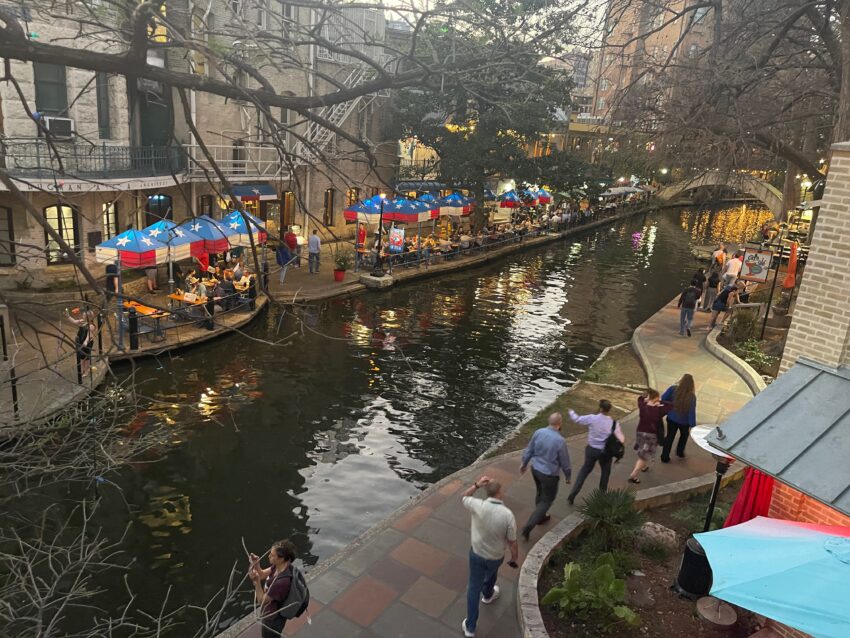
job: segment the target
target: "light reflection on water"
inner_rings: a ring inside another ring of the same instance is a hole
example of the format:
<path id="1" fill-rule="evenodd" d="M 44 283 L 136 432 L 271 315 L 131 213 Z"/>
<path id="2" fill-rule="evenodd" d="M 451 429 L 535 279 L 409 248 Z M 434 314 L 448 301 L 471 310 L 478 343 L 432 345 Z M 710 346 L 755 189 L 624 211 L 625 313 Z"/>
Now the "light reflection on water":
<path id="1" fill-rule="evenodd" d="M 119 480 L 132 512 L 128 546 L 141 565 L 133 574 L 143 602 L 154 608 L 170 584 L 178 600 L 201 604 L 220 587 L 234 562 L 242 561 L 241 544 L 257 550 L 286 535 L 294 539 L 308 564 L 331 555 L 427 485 L 466 465 L 569 387 L 605 346 L 626 340 L 633 329 L 679 291 L 697 266 L 690 245 L 711 243 L 723 227 L 726 239 L 740 241 L 756 230 L 764 216 L 750 213 L 745 220 L 723 211 L 713 215 L 685 210 L 652 215 L 528 252 L 471 272 L 449 274 L 384 293 L 328 302 L 305 311 L 303 337 L 299 322 L 270 311 L 248 330 L 254 338 L 276 339 L 298 330 L 298 337 L 279 348 L 235 336 L 192 349 L 172 359 L 140 366 L 141 392 L 156 399 L 130 426 L 132 432 L 156 421 L 168 423 L 170 435 L 154 462 L 128 469 Z M 228 611 L 228 619 L 240 617 L 251 606 L 248 598 Z M 117 498 L 113 508 L 116 518 L 127 519 Z"/>

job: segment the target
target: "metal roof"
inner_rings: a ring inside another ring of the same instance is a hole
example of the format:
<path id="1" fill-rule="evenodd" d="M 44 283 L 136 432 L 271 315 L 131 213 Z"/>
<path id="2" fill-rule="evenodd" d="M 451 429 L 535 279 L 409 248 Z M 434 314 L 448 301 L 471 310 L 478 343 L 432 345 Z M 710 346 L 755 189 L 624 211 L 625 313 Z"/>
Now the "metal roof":
<path id="1" fill-rule="evenodd" d="M 736 458 L 776 478 L 782 482 L 845 514 L 850 515 L 850 369 L 843 367 L 833 369 L 801 358 L 795 365 L 750 401 L 707 437 L 707 441 Z"/>

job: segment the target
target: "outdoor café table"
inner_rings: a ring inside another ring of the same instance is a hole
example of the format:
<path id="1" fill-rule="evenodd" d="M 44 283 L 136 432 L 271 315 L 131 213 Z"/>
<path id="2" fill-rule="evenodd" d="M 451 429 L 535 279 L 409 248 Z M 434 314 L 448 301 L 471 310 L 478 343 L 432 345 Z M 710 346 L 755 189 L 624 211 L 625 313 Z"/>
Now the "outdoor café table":
<path id="1" fill-rule="evenodd" d="M 153 332 L 150 337 L 151 342 L 158 342 L 165 341 L 166 337 L 161 325 L 161 318 L 169 316 L 168 312 L 155 308 L 144 305 L 134 301 L 125 301 L 123 306 L 127 309 L 134 308 L 138 314 L 144 317 L 149 318 L 154 320 Z"/>

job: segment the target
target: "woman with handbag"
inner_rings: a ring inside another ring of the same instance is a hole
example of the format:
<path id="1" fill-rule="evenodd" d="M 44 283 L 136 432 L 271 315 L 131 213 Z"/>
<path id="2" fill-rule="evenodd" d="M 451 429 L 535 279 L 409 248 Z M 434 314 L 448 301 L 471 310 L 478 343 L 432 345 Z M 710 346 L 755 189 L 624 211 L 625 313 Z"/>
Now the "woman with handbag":
<path id="1" fill-rule="evenodd" d="M 640 472 L 648 470 L 650 461 L 654 458 L 659 441 L 665 441 L 662 418 L 673 408 L 671 403 L 661 401 L 658 391 L 649 388 L 646 396 L 638 396 L 639 421 L 636 432 L 636 440 L 634 448 L 638 455 L 634 468 L 628 480 L 631 483 L 637 484 L 641 482 L 638 477 Z"/>
<path id="2" fill-rule="evenodd" d="M 670 460 L 670 452 L 677 433 L 679 433 L 679 440 L 677 444 L 676 453 L 678 457 L 684 458 L 686 444 L 689 437 L 690 428 L 696 426 L 696 406 L 695 385 L 693 377 L 689 374 L 684 374 L 677 384 L 669 387 L 662 395 L 661 400 L 672 402 L 673 408 L 667 415 L 667 434 L 664 441 L 661 457 L 661 461 L 667 464 Z"/>
<path id="3" fill-rule="evenodd" d="M 585 449 L 585 459 L 576 479 L 576 482 L 567 500 L 572 505 L 584 482 L 598 461 L 601 473 L 599 488 L 603 491 L 607 490 L 613 457 L 609 451 L 614 447 L 619 447 L 619 451 L 616 455 L 618 459 L 622 457 L 622 447 L 625 442 L 625 437 L 618 423 L 609 415 L 612 405 L 609 401 L 604 399 L 599 402 L 599 413 L 580 416 L 570 408 L 569 417 L 577 424 L 586 426 L 588 430 L 588 443 Z M 607 440 L 614 437 L 610 445 Z"/>

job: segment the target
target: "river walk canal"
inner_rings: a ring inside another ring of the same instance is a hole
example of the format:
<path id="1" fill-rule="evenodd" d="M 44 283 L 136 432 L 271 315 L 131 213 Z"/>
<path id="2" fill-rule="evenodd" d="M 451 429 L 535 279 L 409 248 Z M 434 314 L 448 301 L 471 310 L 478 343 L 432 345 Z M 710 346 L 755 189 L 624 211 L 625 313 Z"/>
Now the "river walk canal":
<path id="1" fill-rule="evenodd" d="M 273 309 L 247 329 L 247 337 L 236 335 L 139 365 L 135 371 L 139 392 L 150 399 L 130 428 L 135 432 L 161 420 L 168 423 L 170 436 L 148 460 L 126 469 L 115 479 L 122 491 L 106 486 L 99 523 L 118 538 L 130 521 L 125 547 L 137 562 L 129 575 L 142 607 L 157 609 L 170 586 L 174 603 L 203 604 L 225 585 L 234 562 L 243 568 L 242 538 L 250 550 L 262 553 L 274 539 L 293 538 L 307 565 L 329 557 L 425 486 L 467 465 L 561 393 L 588 367 L 604 347 L 620 342 L 679 291 L 698 265 L 691 247 L 723 239 L 739 242 L 753 235 L 765 211 L 733 209 L 697 211 L 683 209 L 659 211 L 529 251 L 471 271 L 458 272 L 378 293 L 331 301 L 284 315 Z M 227 610 L 222 627 L 244 615 L 252 607 L 248 596 Z M 114 609 L 125 597 L 118 578 L 106 594 L 105 607 Z M 298 333 L 279 347 L 268 344 L 293 333 Z"/>

